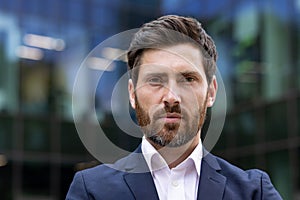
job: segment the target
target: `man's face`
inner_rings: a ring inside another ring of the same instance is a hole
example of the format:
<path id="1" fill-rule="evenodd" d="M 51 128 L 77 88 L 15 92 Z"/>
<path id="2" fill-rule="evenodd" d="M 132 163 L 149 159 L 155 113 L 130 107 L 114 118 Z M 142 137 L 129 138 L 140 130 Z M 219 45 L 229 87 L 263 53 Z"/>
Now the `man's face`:
<path id="1" fill-rule="evenodd" d="M 135 88 L 131 80 L 129 82 L 129 87 L 130 101 L 132 106 L 136 111 L 138 122 L 142 129 L 145 135 L 153 144 L 161 146 L 178 147 L 190 141 L 198 135 L 204 122 L 207 107 L 213 105 L 217 87 L 215 77 L 209 86 L 207 82 L 204 69 L 202 62 L 202 55 L 199 49 L 189 44 L 182 44 L 160 49 L 156 49 L 146 50 L 143 54 L 137 82 Z"/>

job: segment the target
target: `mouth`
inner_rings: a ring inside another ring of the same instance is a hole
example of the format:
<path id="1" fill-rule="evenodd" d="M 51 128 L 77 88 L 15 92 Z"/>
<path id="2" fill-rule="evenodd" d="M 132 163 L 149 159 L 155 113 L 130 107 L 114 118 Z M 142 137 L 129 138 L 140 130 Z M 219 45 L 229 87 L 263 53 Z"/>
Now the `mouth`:
<path id="1" fill-rule="evenodd" d="M 182 117 L 182 115 L 178 113 L 166 113 L 166 114 L 160 117 L 160 119 L 163 119 L 165 123 L 179 123 L 181 121 Z"/>

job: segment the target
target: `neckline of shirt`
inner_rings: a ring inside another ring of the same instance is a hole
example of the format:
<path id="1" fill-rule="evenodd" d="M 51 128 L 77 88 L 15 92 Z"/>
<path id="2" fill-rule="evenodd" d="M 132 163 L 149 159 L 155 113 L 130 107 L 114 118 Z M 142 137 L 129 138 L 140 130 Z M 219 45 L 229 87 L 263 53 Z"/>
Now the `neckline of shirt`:
<path id="1" fill-rule="evenodd" d="M 175 168 L 169 169 L 168 165 L 164 159 L 145 137 L 144 135 L 143 137 L 141 146 L 143 155 L 150 170 L 153 176 L 153 172 L 166 168 L 171 171 L 172 170 L 176 170 L 176 171 L 180 170 L 185 169 L 193 164 L 196 170 L 198 175 L 200 176 L 200 170 L 201 162 L 203 154 L 202 149 L 202 143 L 200 138 L 198 144 L 191 154 L 182 162 L 177 166 Z"/>

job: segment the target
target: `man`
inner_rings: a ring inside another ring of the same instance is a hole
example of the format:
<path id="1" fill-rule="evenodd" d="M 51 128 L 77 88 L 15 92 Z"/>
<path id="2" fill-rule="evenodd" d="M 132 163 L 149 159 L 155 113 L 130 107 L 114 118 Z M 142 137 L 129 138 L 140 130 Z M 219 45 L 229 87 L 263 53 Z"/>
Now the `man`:
<path id="1" fill-rule="evenodd" d="M 206 33 L 199 22 L 192 18 L 169 15 L 145 24 L 141 28 L 133 37 L 127 56 L 131 76 L 128 85 L 130 104 L 135 109 L 137 118 L 144 135 L 142 143 L 135 152 L 111 165 L 102 165 L 76 173 L 67 195 L 67 199 L 152 199 L 246 199 L 268 199 L 273 200 L 282 199 L 273 186 L 267 174 L 258 170 L 244 171 L 209 153 L 204 149 L 200 138 L 207 108 L 213 106 L 217 90 L 217 81 L 215 76 L 217 53 L 213 40 Z"/>

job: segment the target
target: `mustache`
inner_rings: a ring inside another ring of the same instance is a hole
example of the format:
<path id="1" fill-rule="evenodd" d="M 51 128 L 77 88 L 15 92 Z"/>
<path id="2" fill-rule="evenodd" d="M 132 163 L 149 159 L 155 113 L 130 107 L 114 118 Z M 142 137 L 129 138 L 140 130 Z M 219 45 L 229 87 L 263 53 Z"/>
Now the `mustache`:
<path id="1" fill-rule="evenodd" d="M 176 113 L 181 114 L 181 106 L 178 104 L 174 105 L 176 106 L 171 106 L 167 104 L 164 108 L 165 112 L 170 113 Z"/>
<path id="2" fill-rule="evenodd" d="M 153 118 L 156 119 L 157 119 L 161 117 L 166 115 L 168 113 L 176 113 L 181 115 L 182 114 L 186 113 L 184 109 L 178 104 L 178 105 L 171 106 L 167 105 L 163 106 L 165 107 L 158 110 L 155 113 L 154 111 Z"/>

